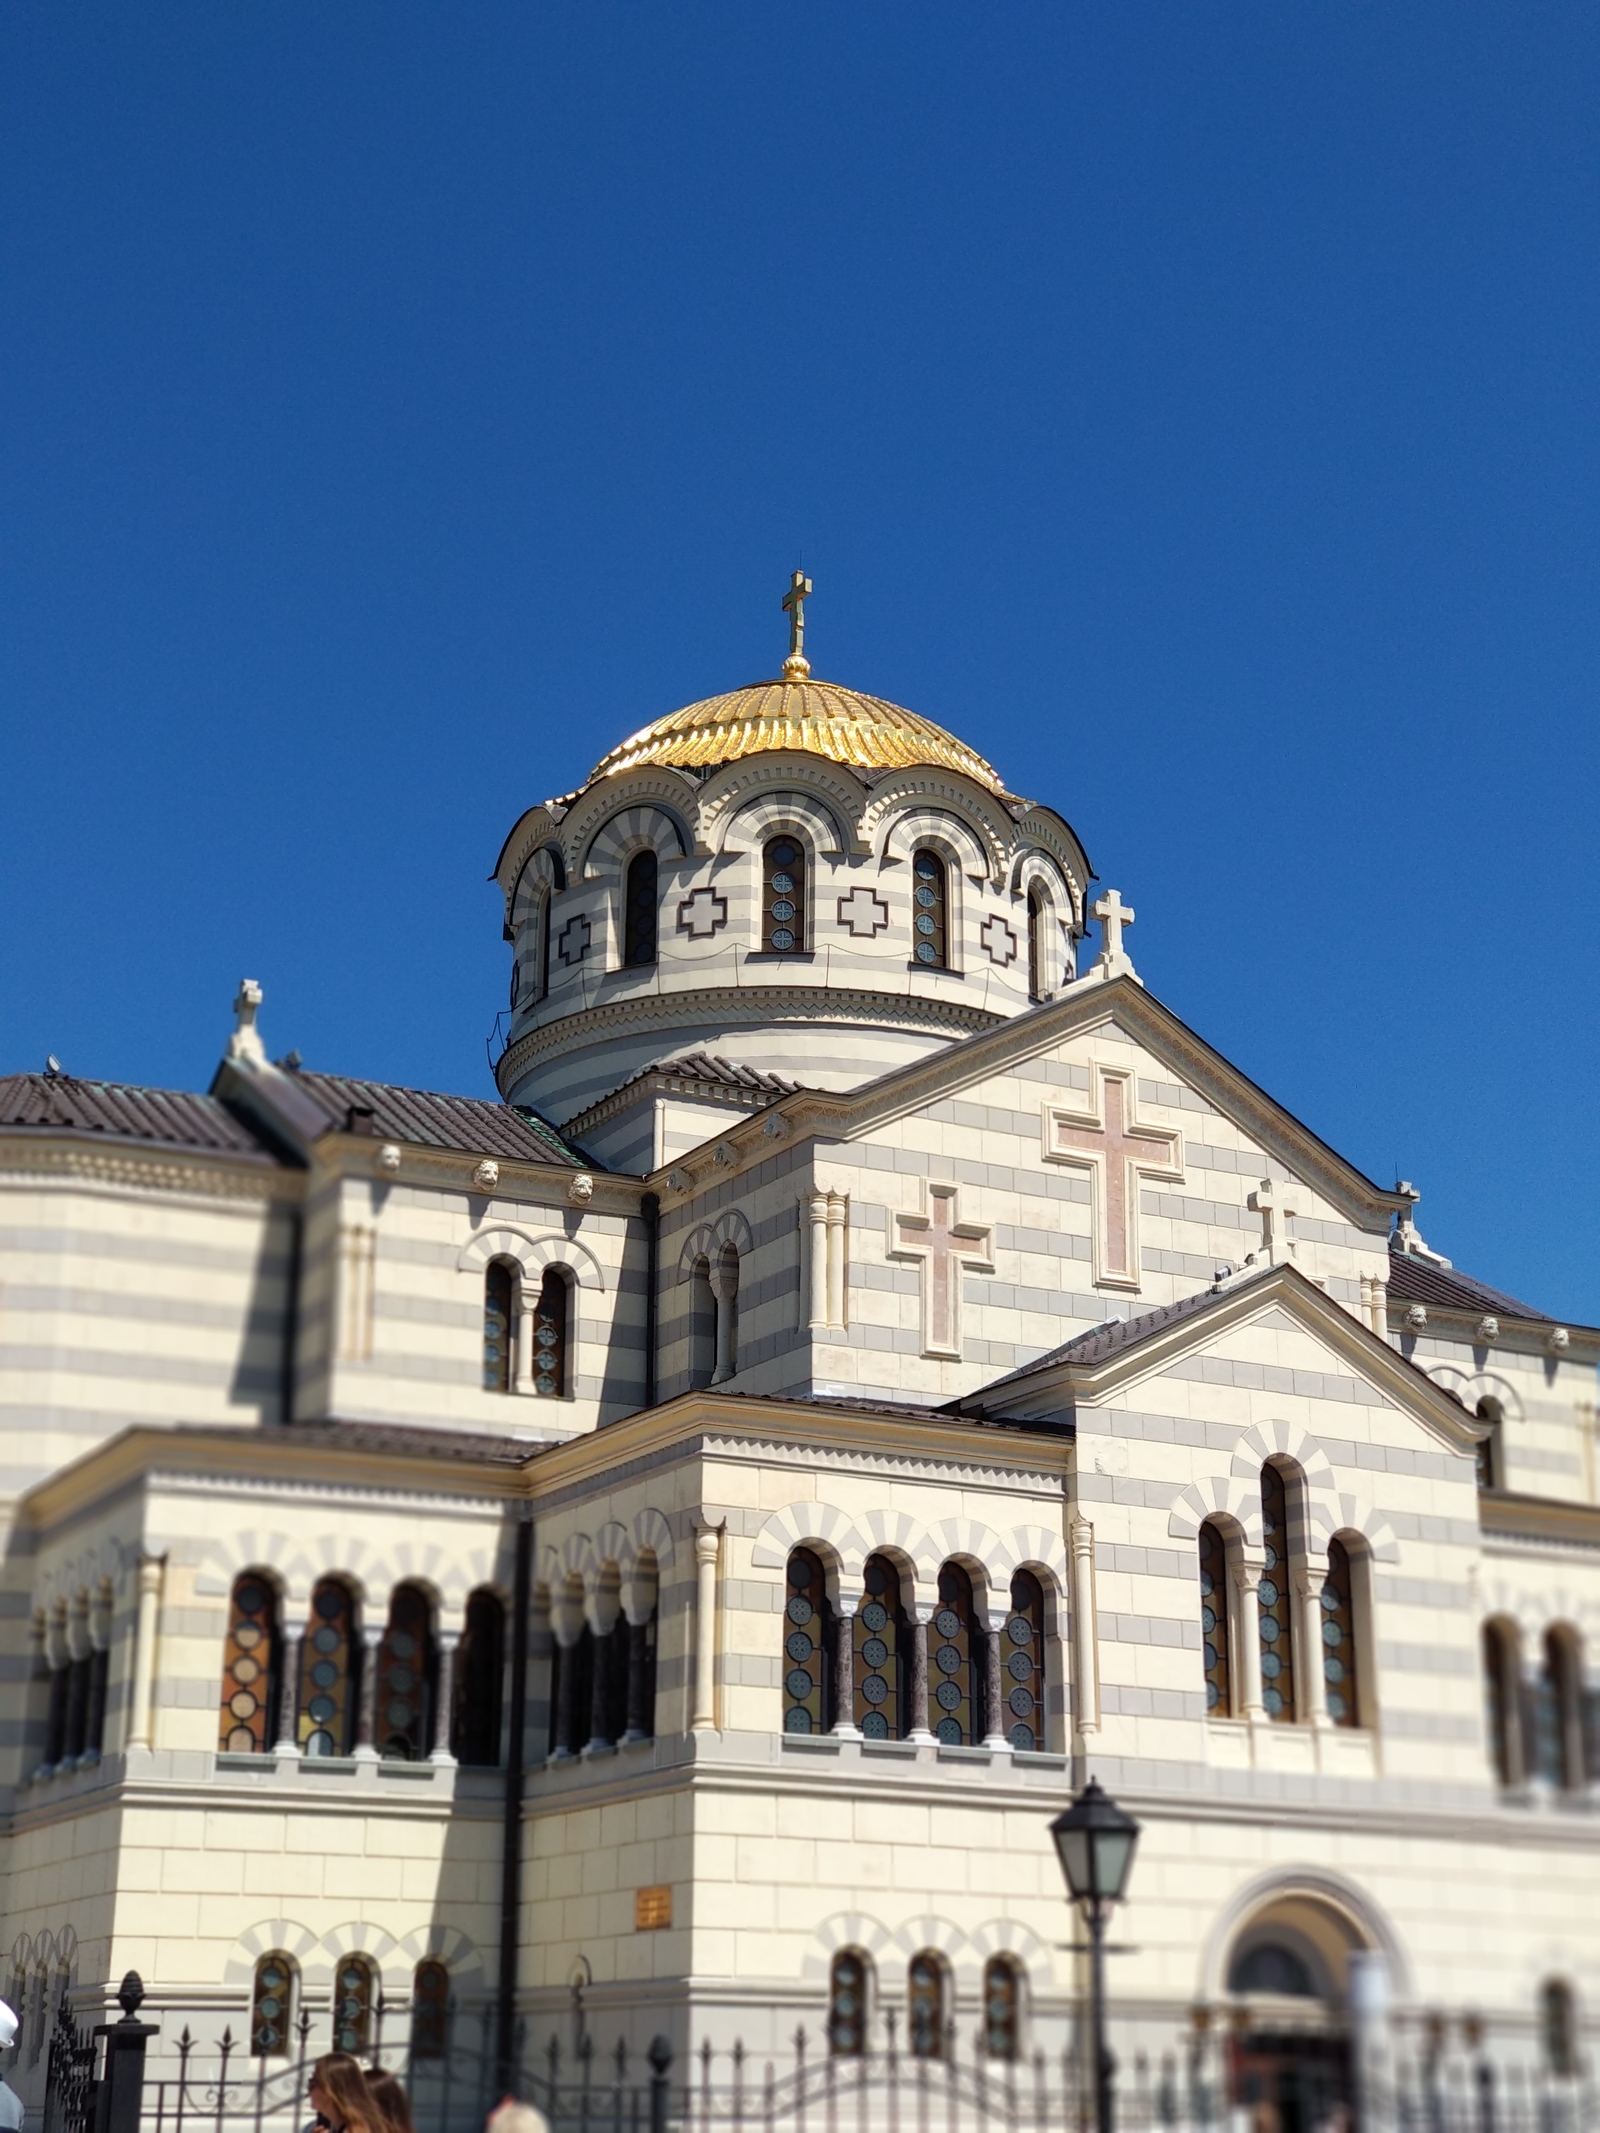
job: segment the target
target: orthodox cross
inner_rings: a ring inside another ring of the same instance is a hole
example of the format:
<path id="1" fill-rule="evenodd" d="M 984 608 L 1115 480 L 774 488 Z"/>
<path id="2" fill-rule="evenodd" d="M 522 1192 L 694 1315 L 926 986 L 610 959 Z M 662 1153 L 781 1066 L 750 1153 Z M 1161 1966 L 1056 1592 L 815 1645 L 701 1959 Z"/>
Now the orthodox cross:
<path id="1" fill-rule="evenodd" d="M 804 602 L 813 592 L 813 582 L 798 569 L 793 572 L 789 589 L 780 603 L 790 619 L 790 650 L 782 671 L 786 679 L 802 680 L 810 675 L 810 667 L 803 655 L 804 635 Z"/>
<path id="2" fill-rule="evenodd" d="M 957 1189 L 954 1185 L 928 1185 L 926 1214 L 897 1215 L 895 1256 L 924 1260 L 923 1282 L 924 1353 L 960 1360 L 960 1279 L 963 1268 L 991 1272 L 993 1264 L 988 1251 L 989 1227 L 957 1221 Z"/>
<path id="3" fill-rule="evenodd" d="M 1136 913 L 1124 904 L 1117 889 L 1109 889 L 1092 907 L 1092 914 L 1102 924 L 1102 947 L 1093 968 L 1103 979 L 1125 974 L 1138 980 L 1123 944 L 1123 930 L 1135 922 Z"/>
<path id="4" fill-rule="evenodd" d="M 1299 1188 L 1289 1181 L 1276 1184 L 1270 1178 L 1262 1180 L 1259 1187 L 1248 1195 L 1248 1207 L 1261 1216 L 1263 1228 L 1262 1250 L 1269 1264 L 1294 1256 L 1294 1247 L 1287 1234 L 1287 1220 L 1301 1213 Z M 1284 1225 L 1281 1235 L 1279 1229 L 1280 1218 Z"/>
<path id="5" fill-rule="evenodd" d="M 1139 1187 L 1142 1177 L 1177 1181 L 1183 1177 L 1182 1139 L 1178 1132 L 1138 1124 L 1130 1117 L 1131 1074 L 1099 1067 L 1092 1070 L 1100 1086 L 1100 1110 L 1083 1114 L 1051 1110 L 1049 1153 L 1058 1160 L 1080 1163 L 1091 1172 L 1095 1204 L 1095 1263 L 1098 1282 L 1138 1288 L 1137 1222 Z"/>

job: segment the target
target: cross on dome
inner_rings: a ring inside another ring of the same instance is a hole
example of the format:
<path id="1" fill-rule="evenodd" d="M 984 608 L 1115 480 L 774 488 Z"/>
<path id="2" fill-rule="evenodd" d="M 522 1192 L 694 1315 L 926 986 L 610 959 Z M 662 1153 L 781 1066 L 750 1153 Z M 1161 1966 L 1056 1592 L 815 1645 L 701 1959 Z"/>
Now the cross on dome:
<path id="1" fill-rule="evenodd" d="M 798 569 L 793 572 L 789 589 L 782 599 L 781 606 L 790 617 L 790 649 L 782 669 L 784 677 L 791 680 L 804 680 L 811 674 L 810 664 L 803 656 L 804 634 L 804 602 L 813 593 L 813 582 Z"/>

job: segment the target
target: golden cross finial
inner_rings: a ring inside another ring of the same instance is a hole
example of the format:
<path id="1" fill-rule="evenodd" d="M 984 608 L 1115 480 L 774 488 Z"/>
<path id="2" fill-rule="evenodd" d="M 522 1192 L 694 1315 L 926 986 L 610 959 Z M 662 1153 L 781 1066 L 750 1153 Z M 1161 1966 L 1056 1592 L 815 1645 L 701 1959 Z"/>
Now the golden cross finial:
<path id="1" fill-rule="evenodd" d="M 802 680 L 809 676 L 811 669 L 803 655 L 804 633 L 804 602 L 813 592 L 812 581 L 799 569 L 793 571 L 790 587 L 780 605 L 790 616 L 790 651 L 781 671 L 785 679 Z"/>

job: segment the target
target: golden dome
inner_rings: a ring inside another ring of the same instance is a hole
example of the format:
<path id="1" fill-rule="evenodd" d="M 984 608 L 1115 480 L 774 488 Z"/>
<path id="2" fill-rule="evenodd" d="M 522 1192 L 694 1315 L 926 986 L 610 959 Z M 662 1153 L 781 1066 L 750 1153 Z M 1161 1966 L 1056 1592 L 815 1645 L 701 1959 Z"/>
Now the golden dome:
<path id="1" fill-rule="evenodd" d="M 862 769 L 883 770 L 930 764 L 951 770 L 999 793 L 1003 781 L 984 759 L 944 729 L 908 709 L 832 684 L 807 678 L 763 682 L 690 705 L 657 720 L 619 744 L 593 770 L 594 779 L 648 762 L 695 769 L 777 749 L 807 752 Z"/>

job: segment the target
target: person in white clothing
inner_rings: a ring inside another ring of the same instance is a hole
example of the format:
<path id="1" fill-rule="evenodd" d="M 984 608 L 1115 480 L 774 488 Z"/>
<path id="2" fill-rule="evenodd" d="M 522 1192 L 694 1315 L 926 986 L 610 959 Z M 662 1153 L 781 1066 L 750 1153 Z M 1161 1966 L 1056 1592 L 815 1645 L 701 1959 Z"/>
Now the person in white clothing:
<path id="1" fill-rule="evenodd" d="M 21 2098 L 4 2080 L 0 2080 L 0 2133 L 18 2133 L 24 2122 L 25 2107 Z M 19 2026 L 18 2017 L 9 2004 L 0 2000 L 0 2051 L 9 2051 L 15 2042 Z"/>

